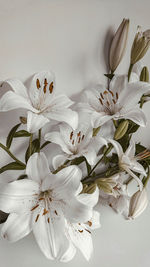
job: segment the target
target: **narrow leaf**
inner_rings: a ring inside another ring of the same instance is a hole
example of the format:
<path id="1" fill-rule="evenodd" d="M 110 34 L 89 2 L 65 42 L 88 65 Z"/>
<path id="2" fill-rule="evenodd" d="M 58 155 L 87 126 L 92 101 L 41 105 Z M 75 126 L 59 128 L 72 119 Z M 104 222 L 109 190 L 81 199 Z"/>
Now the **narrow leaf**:
<path id="1" fill-rule="evenodd" d="M 21 137 L 29 137 L 32 135 L 30 133 L 25 130 L 21 130 L 19 131 L 14 134 L 14 138 Z"/>
<path id="2" fill-rule="evenodd" d="M 20 123 L 16 125 L 12 128 L 7 137 L 6 144 L 7 148 L 10 148 L 12 141 L 16 132 L 18 128 L 21 124 L 22 123 Z"/>
<path id="3" fill-rule="evenodd" d="M 8 170 L 24 170 L 25 169 L 25 165 L 20 164 L 17 162 L 12 162 L 6 165 L 1 168 L 0 169 L 0 174 Z"/>
<path id="4" fill-rule="evenodd" d="M 41 149 L 42 149 L 46 146 L 52 142 L 49 141 L 47 141 L 44 143 L 43 144 L 40 148 Z"/>
<path id="5" fill-rule="evenodd" d="M 4 223 L 7 219 L 9 214 L 6 213 L 2 211 L 0 211 L 0 224 Z"/>
<path id="6" fill-rule="evenodd" d="M 32 146 L 31 155 L 35 153 L 36 152 L 38 152 L 40 147 L 40 143 L 39 139 L 36 139 L 32 141 Z M 25 155 L 25 158 L 26 164 L 30 156 L 30 150 L 28 145 L 28 147 Z"/>

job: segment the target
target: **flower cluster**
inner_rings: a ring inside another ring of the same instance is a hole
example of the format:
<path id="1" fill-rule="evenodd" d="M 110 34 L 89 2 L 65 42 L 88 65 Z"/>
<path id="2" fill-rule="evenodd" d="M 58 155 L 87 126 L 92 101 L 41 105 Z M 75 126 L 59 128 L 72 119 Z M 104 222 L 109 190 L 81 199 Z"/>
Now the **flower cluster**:
<path id="1" fill-rule="evenodd" d="M 0 174 L 12 170 L 19 170 L 23 173 L 17 176 L 13 182 L 0 182 L 0 220 L 3 225 L 1 231 L 2 238 L 6 239 L 11 242 L 15 242 L 33 232 L 35 239 L 44 255 L 49 259 L 57 259 L 64 262 L 70 261 L 74 256 L 78 248 L 88 261 L 93 253 L 92 231 L 100 226 L 100 215 L 96 208 L 100 205 L 107 205 L 116 212 L 122 214 L 125 219 L 135 219 L 145 210 L 148 204 L 148 199 L 146 187 L 150 176 L 150 151 L 140 143 L 134 143 L 134 133 L 141 127 L 145 127 L 147 120 L 142 108 L 145 102 L 149 101 L 150 92 L 149 73 L 147 67 L 141 68 L 140 73 L 133 72 L 133 66 L 144 57 L 150 45 L 150 30 L 143 32 L 139 27 L 132 46 L 130 63 L 128 74 L 119 75 L 115 73 L 124 55 L 127 43 L 129 26 L 129 20 L 124 19 L 113 38 L 109 53 L 110 73 L 104 75 L 108 78 L 108 85 L 96 85 L 81 92 L 80 101 L 75 103 L 65 95 L 57 93 L 54 74 L 48 71 L 37 73 L 31 78 L 27 88 L 20 80 L 14 79 L 4 80 L 1 86 L 7 90 L 0 99 L 0 113 L 20 109 L 20 122 L 13 127 L 8 134 L 5 145 L 0 142 L 0 147 L 14 160 L 0 168 Z M 19 159 L 12 152 L 11 147 L 15 138 L 26 138 L 28 142 L 24 162 Z M 134 189 L 131 194 L 129 185 L 133 182 Z M 57 152 L 51 155 L 55 147 Z"/>

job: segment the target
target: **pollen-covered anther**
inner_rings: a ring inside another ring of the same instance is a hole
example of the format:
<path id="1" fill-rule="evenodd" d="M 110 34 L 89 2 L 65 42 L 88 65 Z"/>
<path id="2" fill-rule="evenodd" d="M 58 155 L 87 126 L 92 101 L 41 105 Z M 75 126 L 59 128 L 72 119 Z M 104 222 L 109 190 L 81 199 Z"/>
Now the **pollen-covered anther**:
<path id="1" fill-rule="evenodd" d="M 113 97 L 114 97 L 114 93 L 110 90 L 109 91 L 112 96 Z"/>
<path id="2" fill-rule="evenodd" d="M 91 234 L 91 232 L 87 229 L 85 228 L 86 231 Z"/>
<path id="3" fill-rule="evenodd" d="M 106 95 L 107 93 L 108 95 L 108 90 L 107 92 L 106 90 L 102 93 Z"/>
<path id="4" fill-rule="evenodd" d="M 72 142 L 72 145 L 74 145 L 74 139 Z"/>
<path id="5" fill-rule="evenodd" d="M 41 215 L 46 215 L 49 211 L 44 208 L 43 214 Z"/>
<path id="6" fill-rule="evenodd" d="M 58 214 L 56 210 L 54 211 L 57 216 L 58 216 Z"/>
<path id="7" fill-rule="evenodd" d="M 40 214 L 39 213 L 36 217 L 35 222 L 37 222 L 39 218 Z"/>
<path id="8" fill-rule="evenodd" d="M 99 98 L 99 100 L 101 104 L 102 106 L 103 104 L 103 102 L 101 98 Z"/>
<path id="9" fill-rule="evenodd" d="M 49 224 L 50 222 L 50 218 L 48 216 L 47 220 Z"/>
<path id="10" fill-rule="evenodd" d="M 49 89 L 50 95 L 53 91 L 53 82 L 51 82 L 49 86 Z"/>
<path id="11" fill-rule="evenodd" d="M 79 144 L 81 140 L 81 137 L 79 137 L 78 142 Z"/>
<path id="12" fill-rule="evenodd" d="M 118 101 L 119 96 L 117 91 L 116 94 L 116 98 Z"/>
<path id="13" fill-rule="evenodd" d="M 110 105 L 109 101 L 108 100 L 107 102 L 106 102 L 109 107 Z"/>
<path id="14" fill-rule="evenodd" d="M 39 207 L 39 204 L 38 204 L 32 208 L 31 211 L 32 211 Z"/>
<path id="15" fill-rule="evenodd" d="M 83 230 L 78 230 L 78 232 L 83 233 Z"/>
<path id="16" fill-rule="evenodd" d="M 79 131 L 77 135 L 79 138 L 81 135 L 81 131 Z"/>
<path id="17" fill-rule="evenodd" d="M 100 93 L 101 98 L 104 100 L 104 97 L 102 93 Z"/>
<path id="18" fill-rule="evenodd" d="M 36 82 L 37 89 L 39 89 L 41 87 L 39 79 L 37 79 Z"/>
<path id="19" fill-rule="evenodd" d="M 72 140 L 73 134 L 73 130 L 70 134 L 70 140 Z"/>
<path id="20" fill-rule="evenodd" d="M 113 98 L 112 100 L 115 105 L 116 103 L 116 102 Z"/>
<path id="21" fill-rule="evenodd" d="M 92 222 L 90 221 L 88 221 L 88 225 L 91 227 L 92 226 Z"/>
<path id="22" fill-rule="evenodd" d="M 44 81 L 44 85 L 43 92 L 46 93 L 48 82 L 47 84 L 47 79 L 45 77 Z"/>
<path id="23" fill-rule="evenodd" d="M 45 199 L 42 197 L 38 199 L 40 200 L 38 201 L 41 201 Z"/>
<path id="24" fill-rule="evenodd" d="M 81 139 L 84 140 L 85 134 L 84 136 L 83 134 Z"/>

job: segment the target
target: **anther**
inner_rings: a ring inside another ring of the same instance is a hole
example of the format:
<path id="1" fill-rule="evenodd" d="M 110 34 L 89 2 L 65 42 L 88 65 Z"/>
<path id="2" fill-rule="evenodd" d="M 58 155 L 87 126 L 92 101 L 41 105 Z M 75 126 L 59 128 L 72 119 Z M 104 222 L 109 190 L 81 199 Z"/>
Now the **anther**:
<path id="1" fill-rule="evenodd" d="M 103 104 L 102 99 L 100 97 L 99 100 L 100 102 L 102 106 Z"/>
<path id="2" fill-rule="evenodd" d="M 70 134 L 70 140 L 72 140 L 73 134 L 73 130 Z"/>
<path id="3" fill-rule="evenodd" d="M 101 92 L 100 95 L 103 100 L 104 100 L 103 94 Z"/>
<path id="4" fill-rule="evenodd" d="M 108 91 L 105 90 L 103 93 L 106 94 L 108 94 Z"/>
<path id="5" fill-rule="evenodd" d="M 39 207 L 38 203 L 37 205 L 32 208 L 31 211 L 32 211 Z"/>
<path id="6" fill-rule="evenodd" d="M 81 135 L 81 131 L 79 131 L 77 135 L 79 138 Z"/>
<path id="7" fill-rule="evenodd" d="M 53 82 L 51 82 L 49 86 L 49 89 L 50 95 L 53 91 Z"/>
<path id="8" fill-rule="evenodd" d="M 72 145 L 74 145 L 74 139 L 72 142 Z"/>
<path id="9" fill-rule="evenodd" d="M 37 222 L 39 218 L 40 214 L 38 214 L 35 220 L 35 222 Z"/>
<path id="10" fill-rule="evenodd" d="M 81 233 L 83 233 L 83 230 L 77 230 Z"/>
<path id="11" fill-rule="evenodd" d="M 82 137 L 82 141 L 84 139 L 85 135 L 83 135 Z"/>
<path id="12" fill-rule="evenodd" d="M 79 136 L 78 143 L 80 143 L 81 139 Z"/>
<path id="13" fill-rule="evenodd" d="M 41 215 L 46 215 L 49 211 L 44 208 L 43 214 Z"/>
<path id="14" fill-rule="evenodd" d="M 38 199 L 40 200 L 38 201 L 41 201 L 45 199 L 42 197 Z"/>
<path id="15" fill-rule="evenodd" d="M 46 93 L 46 89 L 48 84 L 47 81 L 47 79 L 45 77 L 44 81 L 44 85 L 43 92 Z"/>
<path id="16" fill-rule="evenodd" d="M 37 79 L 36 82 L 37 89 L 39 89 L 41 87 L 39 79 Z"/>
<path id="17" fill-rule="evenodd" d="M 91 232 L 87 229 L 85 228 L 86 231 L 91 234 Z"/>
<path id="18" fill-rule="evenodd" d="M 50 218 L 47 219 L 48 223 L 50 223 Z"/>
<path id="19" fill-rule="evenodd" d="M 114 93 L 110 90 L 109 91 L 114 98 Z"/>
<path id="20" fill-rule="evenodd" d="M 118 92 L 116 92 L 116 97 L 117 101 L 119 97 L 118 95 Z"/>
<path id="21" fill-rule="evenodd" d="M 54 211 L 57 216 L 58 216 L 58 214 L 56 210 Z"/>
<path id="22" fill-rule="evenodd" d="M 113 98 L 112 100 L 115 105 L 116 103 L 116 102 Z"/>
<path id="23" fill-rule="evenodd" d="M 91 227 L 92 226 L 92 222 L 90 221 L 88 221 L 88 225 Z"/>
<path id="24" fill-rule="evenodd" d="M 107 102 L 106 102 L 109 107 L 110 105 L 109 101 L 108 100 Z"/>

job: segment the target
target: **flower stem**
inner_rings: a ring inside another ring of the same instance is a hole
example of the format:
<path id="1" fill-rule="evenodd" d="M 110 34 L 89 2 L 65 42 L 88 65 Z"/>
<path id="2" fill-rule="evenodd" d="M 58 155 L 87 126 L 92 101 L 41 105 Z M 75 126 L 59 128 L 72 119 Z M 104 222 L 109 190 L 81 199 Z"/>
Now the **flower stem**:
<path id="1" fill-rule="evenodd" d="M 23 166 L 25 167 L 26 165 L 15 157 L 8 148 L 1 143 L 0 142 L 0 147 L 7 152 L 8 155 L 18 163 Z"/>
<path id="2" fill-rule="evenodd" d="M 128 82 L 129 82 L 132 70 L 132 69 L 134 65 L 135 64 L 130 64 L 128 72 Z"/>
<path id="3" fill-rule="evenodd" d="M 31 156 L 32 152 L 32 144 L 33 134 L 31 134 L 29 141 L 29 156 Z"/>
<path id="4" fill-rule="evenodd" d="M 41 139 L 41 129 L 39 129 L 39 151 L 37 152 L 40 152 Z"/>

